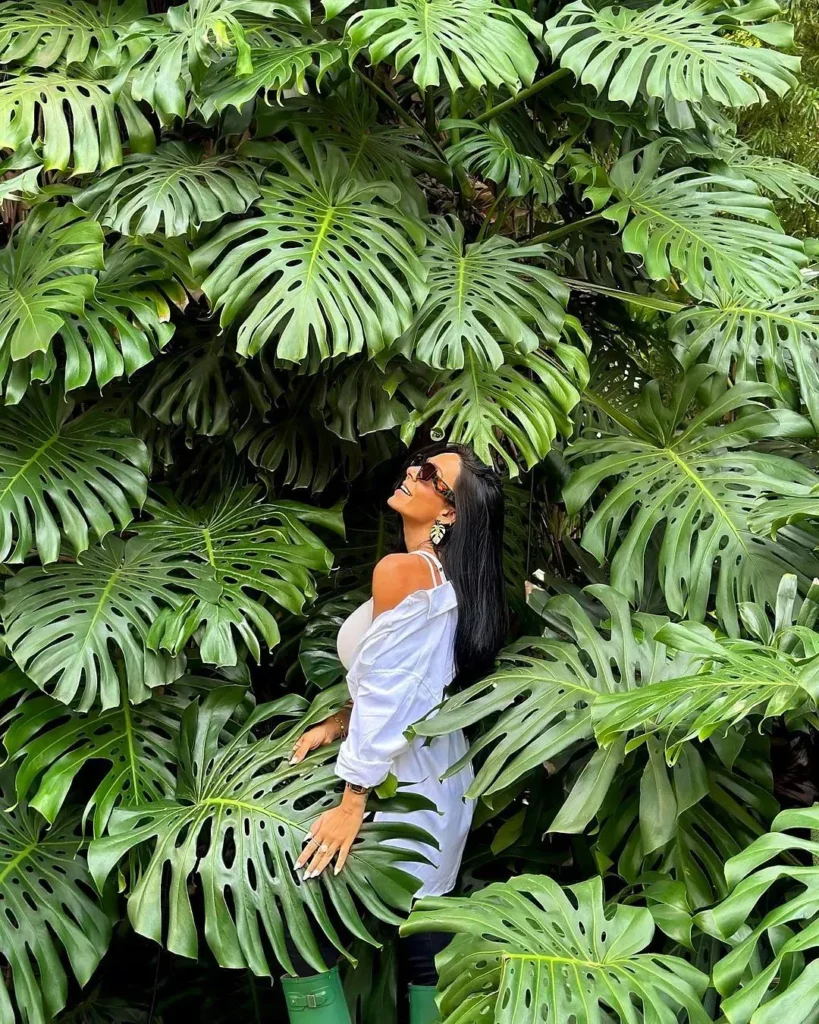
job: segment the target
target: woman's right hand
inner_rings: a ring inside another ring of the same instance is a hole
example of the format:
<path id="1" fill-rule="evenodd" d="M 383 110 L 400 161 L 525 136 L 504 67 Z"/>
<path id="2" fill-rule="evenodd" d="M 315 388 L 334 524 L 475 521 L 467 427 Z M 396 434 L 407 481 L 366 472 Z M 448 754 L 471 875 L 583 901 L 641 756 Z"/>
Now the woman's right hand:
<path id="1" fill-rule="evenodd" d="M 295 764 L 301 762 L 311 751 L 331 743 L 342 736 L 343 730 L 337 719 L 333 716 L 306 731 L 295 744 L 289 764 Z"/>

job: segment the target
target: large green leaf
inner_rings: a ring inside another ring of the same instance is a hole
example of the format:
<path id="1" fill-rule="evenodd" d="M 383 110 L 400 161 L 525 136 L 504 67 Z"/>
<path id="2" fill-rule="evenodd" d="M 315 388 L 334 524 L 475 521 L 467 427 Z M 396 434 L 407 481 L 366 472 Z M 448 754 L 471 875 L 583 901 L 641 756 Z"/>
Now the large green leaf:
<path id="1" fill-rule="evenodd" d="M 25 568 L 7 582 L 2 614 L 9 651 L 20 668 L 43 690 L 60 701 L 87 712 L 99 699 L 104 710 L 120 705 L 122 677 L 130 701 L 137 703 L 148 698 L 153 688 L 169 683 L 183 673 L 184 660 L 148 648 L 148 633 L 164 609 L 177 609 L 190 590 L 216 602 L 220 589 L 208 568 L 177 554 L 159 550 L 146 540 L 134 539 L 126 543 L 110 536 L 105 542 L 86 551 L 77 564 L 61 562 L 46 570 L 39 567 Z"/>
<path id="2" fill-rule="evenodd" d="M 42 563 L 55 562 L 60 553 L 61 537 L 65 537 L 76 554 L 89 546 L 89 531 L 99 540 L 118 526 L 123 529 L 133 518 L 133 508 L 140 508 L 146 497 L 149 462 L 145 446 L 132 434 L 127 420 L 113 418 L 102 407 L 92 406 L 87 412 L 73 416 L 74 403 L 63 400 L 61 394 L 37 390 L 19 407 L 3 409 L 0 416 L 0 561 L 23 562 L 35 546 Z"/>
<path id="3" fill-rule="evenodd" d="M 654 737 L 648 741 L 649 761 L 638 752 L 630 754 L 597 813 L 591 852 L 600 873 L 614 871 L 628 884 L 639 885 L 663 875 L 683 887 L 688 905 L 693 909 L 709 906 L 728 894 L 723 871 L 725 862 L 764 832 L 780 807 L 772 793 L 769 747 L 765 738 L 753 736 L 744 740 L 737 730 L 717 739 L 718 752 L 712 744 L 687 744 L 673 768 L 664 765 L 661 745 Z M 570 795 L 582 820 L 584 789 L 578 782 Z M 723 746 L 732 752 L 726 758 Z"/>
<path id="4" fill-rule="evenodd" d="M 792 524 L 808 521 L 815 522 L 819 521 L 819 483 L 805 496 L 775 498 L 767 500 L 760 500 L 749 518 L 750 526 L 753 532 L 776 538 L 778 531 Z"/>
<path id="5" fill-rule="evenodd" d="M 778 156 L 753 152 L 737 140 L 732 140 L 727 153 L 719 152 L 718 167 L 722 173 L 733 175 L 740 179 L 753 181 L 762 191 L 780 199 L 787 199 L 799 204 L 819 204 L 819 177 L 802 165 Z"/>
<path id="6" fill-rule="evenodd" d="M 814 424 L 819 429 L 819 290 L 804 284 L 796 290 L 772 301 L 735 294 L 721 294 L 714 305 L 703 305 L 676 313 L 669 322 L 669 331 L 678 358 L 685 368 L 700 360 L 715 366 L 726 376 L 738 381 L 764 380 L 774 386 L 790 405 L 797 406 L 800 398 L 808 410 Z"/>
<path id="7" fill-rule="evenodd" d="M 421 127 L 397 123 L 383 123 L 376 99 L 356 75 L 341 82 L 326 96 L 312 95 L 282 98 L 280 103 L 256 106 L 256 141 L 245 145 L 241 151 L 264 159 L 271 143 L 265 141 L 287 129 L 295 122 L 309 127 L 313 136 L 324 144 L 338 147 L 346 153 L 351 176 L 364 176 L 376 181 L 389 181 L 399 186 L 403 192 L 401 204 L 409 213 L 423 217 L 426 212 L 426 201 L 414 178 L 414 172 L 423 172 L 446 179 L 446 167 L 423 134 Z"/>
<path id="8" fill-rule="evenodd" d="M 786 810 L 777 816 L 770 831 L 725 863 L 726 880 L 733 891 L 723 902 L 697 916 L 699 927 L 734 947 L 714 967 L 714 985 L 724 997 L 721 1008 L 730 1024 L 775 1024 L 782 1021 L 804 1024 L 814 1020 L 819 1006 L 817 979 L 819 961 L 814 959 L 806 968 L 802 954 L 819 946 L 819 845 L 814 838 L 819 825 L 819 806 Z M 756 908 L 772 887 L 784 879 L 802 887 L 774 901 L 770 910 Z M 796 866 L 805 854 L 812 856 L 814 866 Z M 787 862 L 762 866 L 778 857 Z M 765 939 L 771 942 L 771 952 L 766 955 Z M 810 828 L 811 839 L 798 834 Z"/>
<path id="9" fill-rule="evenodd" d="M 187 302 L 187 291 L 174 275 L 175 268 L 158 246 L 152 247 L 124 239 L 107 249 L 105 269 L 95 273 L 96 282 L 93 294 L 86 298 L 82 310 L 76 313 L 72 307 L 59 309 L 63 321 L 43 352 L 36 352 L 29 358 L 10 363 L 6 355 L 5 397 L 7 405 L 19 402 L 31 384 L 58 379 L 67 392 L 83 387 L 92 380 L 101 388 L 117 377 L 129 376 L 156 357 L 175 333 L 169 301 L 183 309 Z M 75 278 L 60 275 L 44 280 L 40 286 L 44 292 L 58 281 L 60 285 Z M 30 278 L 24 277 L 26 287 L 31 288 Z M 0 357 L 0 373 L 5 368 Z"/>
<path id="10" fill-rule="evenodd" d="M 299 26 L 291 23 L 275 24 L 266 27 L 263 33 L 257 34 L 247 55 L 253 67 L 247 74 L 237 75 L 230 59 L 216 66 L 203 83 L 202 111 L 206 116 L 223 111 L 230 106 L 240 109 L 259 93 L 262 99 L 269 101 L 282 94 L 284 90 L 294 90 L 300 93 L 307 93 L 306 80 L 308 72 L 312 73 L 318 86 L 327 71 L 341 62 L 343 51 L 338 42 L 325 39 L 310 31 L 299 30 Z"/>
<path id="11" fill-rule="evenodd" d="M 524 354 L 505 349 L 505 363 L 496 369 L 471 352 L 467 353 L 464 368 L 443 381 L 425 407 L 412 413 L 401 429 L 402 440 L 408 445 L 419 427 L 431 420 L 433 430 L 451 441 L 470 444 L 484 463 L 491 464 L 494 452 L 501 456 L 512 476 L 519 474 L 517 459 L 530 468 L 540 462 L 549 451 L 558 432 L 568 436 L 573 428 L 569 414 L 580 398 L 578 388 L 586 384 L 588 369 L 584 353 L 561 341 L 554 346 L 554 355 L 538 350 Z"/>
<path id="12" fill-rule="evenodd" d="M 491 676 L 451 696 L 437 713 L 414 726 L 414 731 L 421 736 L 438 736 L 498 716 L 470 745 L 463 762 L 487 753 L 468 792 L 470 796 L 498 793 L 547 760 L 593 738 L 591 707 L 601 694 L 631 691 L 651 680 L 685 677 L 702 665 L 702 658 L 672 650 L 654 637 L 666 618 L 631 614 L 626 599 L 606 585 L 592 585 L 584 593 L 601 603 L 609 623 L 604 627 L 595 622 L 576 599 L 565 594 L 552 598 L 546 607 L 548 618 L 560 631 L 544 638 L 525 637 L 502 654 L 500 666 Z M 600 753 L 578 782 L 578 791 L 563 814 L 560 830 L 574 817 L 573 804 L 582 804 L 583 820 L 565 830 L 578 832 L 594 816 L 623 757 L 623 749 Z M 451 771 L 461 768 L 460 761 Z"/>
<path id="13" fill-rule="evenodd" d="M 208 436 L 224 434 L 231 424 L 232 404 L 225 377 L 226 369 L 225 340 L 223 336 L 211 337 L 200 329 L 195 337 L 189 337 L 187 330 L 181 339 L 181 347 L 152 367 L 139 402 L 140 408 L 164 425 L 183 426 L 190 431 Z"/>
<path id="14" fill-rule="evenodd" d="M 441 122 L 441 128 L 451 132 L 463 130 L 466 134 L 449 145 L 446 151 L 447 158 L 453 167 L 462 167 L 470 173 L 495 182 L 498 188 L 504 187 L 507 196 L 518 197 L 532 194 L 541 204 L 552 205 L 561 194 L 553 168 L 547 161 L 548 154 L 543 150 L 543 145 L 523 120 L 501 122 L 497 119 L 477 126 L 474 121 L 450 118 Z"/>
<path id="15" fill-rule="evenodd" d="M 132 75 L 132 87 L 134 98 L 148 102 L 164 122 L 171 122 L 174 117 L 185 117 L 187 110 L 187 95 L 191 88 L 198 88 L 208 68 L 227 55 L 236 75 L 249 75 L 254 70 L 246 33 L 246 23 L 255 19 L 273 19 L 282 14 L 291 16 L 303 24 L 309 24 L 309 4 L 302 0 L 189 0 L 184 4 L 171 6 L 165 14 L 157 14 L 134 23 L 124 46 L 144 57 Z"/>
<path id="16" fill-rule="evenodd" d="M 617 203 L 604 209 L 604 216 L 616 222 L 622 233 L 623 248 L 644 258 L 647 275 L 656 280 L 670 279 L 676 271 L 682 284 L 694 297 L 703 298 L 716 288 L 773 298 L 802 283 L 798 268 L 806 261 L 801 241 L 784 234 L 769 199 L 757 194 L 755 184 L 728 176 L 705 173 L 689 167 L 660 171 L 668 140 L 660 140 L 622 157 L 611 171 L 610 181 Z"/>
<path id="17" fill-rule="evenodd" d="M 175 764 L 179 721 L 190 699 L 170 692 L 158 695 L 134 708 L 123 686 L 120 707 L 80 715 L 41 693 L 15 668 L 0 675 L 0 699 L 21 695 L 25 697 L 2 719 L 3 743 L 10 760 L 16 764 L 15 786 L 18 797 L 40 812 L 51 824 L 59 814 L 79 772 L 92 761 L 108 762 L 86 804 L 84 818 L 93 813 L 93 834 L 102 835 L 114 808 L 134 805 L 173 795 L 175 779 L 172 769 Z"/>
<path id="18" fill-rule="evenodd" d="M 97 281 L 93 297 L 87 300 L 81 317 L 70 311 L 59 333 L 65 356 L 64 377 L 66 390 L 72 390 L 84 386 L 93 378 L 100 389 L 116 377 L 130 376 L 155 358 L 175 333 L 169 301 L 183 309 L 187 302 L 186 290 L 174 275 L 172 267 L 157 250 L 124 240 L 106 249 L 106 268 L 97 274 Z"/>
<path id="19" fill-rule="evenodd" d="M 201 626 L 199 653 L 204 662 L 221 666 L 236 665 L 238 660 L 234 633 L 244 642 L 257 663 L 261 657 L 260 638 L 270 648 L 279 642 L 279 631 L 274 612 L 266 606 L 266 598 L 294 614 L 300 614 L 305 600 L 316 596 L 312 571 L 328 571 L 332 563 L 332 554 L 307 525 L 311 521 L 338 531 L 343 529 L 339 510 L 323 510 L 288 501 L 268 502 L 259 500 L 257 487 L 226 490 L 204 506 L 192 509 L 171 498 L 162 503 L 151 500 L 145 508 L 153 519 L 138 526 L 138 533 L 170 556 L 180 551 L 206 566 L 220 588 L 217 596 L 193 593 L 179 605 L 170 608 L 156 620 L 150 639 L 153 646 L 178 653 Z"/>
<path id="20" fill-rule="evenodd" d="M 229 224 L 191 257 L 195 271 L 207 274 L 202 287 L 216 309 L 220 310 L 223 327 L 241 318 L 237 339 L 239 353 L 253 355 L 274 337 L 278 358 L 299 363 L 312 350 L 322 358 L 367 350 L 373 354 L 400 335 L 411 322 L 413 301 L 420 302 L 425 294 L 424 272 L 415 248 L 424 243 L 421 227 L 396 209 L 402 193 L 394 185 L 350 177 L 346 156 L 338 149 L 314 143 L 301 134 L 301 146 L 309 154 L 306 166 L 283 146 L 279 156 L 288 173 L 267 176 L 258 205 L 261 215 Z"/>
<path id="21" fill-rule="evenodd" d="M 8 71 L 0 85 L 0 148 L 16 150 L 34 142 L 46 170 L 68 170 L 75 175 L 108 169 L 121 163 L 123 158 L 119 118 L 125 126 L 132 151 L 151 152 L 155 143 L 153 129 L 129 95 L 125 71 L 116 76 L 110 71 L 106 74 L 72 64 L 63 69 L 42 71 Z"/>
<path id="22" fill-rule="evenodd" d="M 672 1024 L 682 1011 L 690 1024 L 703 1024 L 710 1020 L 701 1003 L 709 978 L 680 957 L 644 952 L 651 944 L 655 928 L 649 909 L 619 905 L 612 909 L 604 903 L 602 880 L 598 877 L 564 889 L 545 875 L 523 875 L 479 890 L 470 897 L 424 897 L 416 905 L 401 934 L 443 930 L 456 936 L 438 958 L 440 973 L 438 1003 L 443 1024 L 472 1024 L 490 1020 L 500 1024 L 513 1024 L 536 1019 L 558 1022 L 603 1020 L 625 1024 Z"/>
<path id="23" fill-rule="evenodd" d="M 668 759 L 675 761 L 685 743 L 695 738 L 702 740 L 751 719 L 759 721 L 801 709 L 813 711 L 819 698 L 819 667 L 813 657 L 807 659 L 791 658 L 775 648 L 752 645 L 749 641 L 717 643 L 707 627 L 669 624 L 656 634 L 657 639 L 688 650 L 709 661 L 709 671 L 687 677 L 647 682 L 635 692 L 604 694 L 595 702 L 591 712 L 596 736 L 601 745 L 608 746 L 622 735 L 656 733 L 664 738 Z"/>
<path id="24" fill-rule="evenodd" d="M 781 97 L 796 84 L 799 58 L 763 48 L 744 46 L 728 36 L 740 24 L 742 29 L 764 41 L 784 46 L 792 46 L 793 32 L 787 24 L 759 21 L 779 12 L 776 4 L 716 5 L 700 0 L 671 0 L 632 8 L 615 4 L 596 10 L 584 0 L 574 0 L 547 23 L 545 41 L 562 66 L 570 68 L 582 85 L 591 85 L 598 94 L 606 92 L 609 99 L 633 106 L 638 96 L 663 102 L 665 115 L 674 127 L 694 127 L 694 113 L 705 100 L 737 108 L 767 101 L 767 89 Z"/>
<path id="25" fill-rule="evenodd" d="M 807 422 L 789 411 L 761 409 L 757 399 L 773 391 L 765 385 L 737 384 L 687 422 L 686 414 L 696 392 L 714 370 L 699 364 L 675 385 L 667 405 L 662 402 L 658 382 L 652 381 L 643 391 L 634 419 L 613 411 L 614 421 L 572 445 L 567 456 L 577 468 L 563 492 L 568 511 L 574 515 L 599 493 L 582 533 L 582 546 L 601 562 L 610 558 L 612 584 L 637 603 L 646 589 L 648 540 L 655 537 L 661 546 L 656 571 L 668 607 L 672 612 L 701 622 L 713 606 L 721 625 L 733 636 L 738 632 L 737 602 L 749 601 L 773 608 L 781 575 L 794 571 L 804 584 L 819 571 L 819 565 L 809 552 L 816 542 L 805 532 L 792 527 L 782 531 L 776 544 L 751 532 L 748 520 L 757 501 L 775 495 L 806 495 L 816 477 L 798 462 L 751 448 L 756 439 L 811 434 Z"/>
<path id="26" fill-rule="evenodd" d="M 16 799 L 13 774 L 7 768 L 0 776 L 0 902 L 2 922 L 0 929 L 0 952 L 7 967 L 0 975 L 0 1017 L 10 1023 L 16 1020 L 14 1005 L 25 1024 L 49 1024 L 65 1005 L 69 993 L 65 960 L 80 987 L 88 983 L 107 949 L 112 923 L 94 895 L 84 856 L 79 851 L 80 843 L 77 817 L 66 814 L 49 829 L 37 813 Z"/>
<path id="27" fill-rule="evenodd" d="M 126 33 L 134 21 L 147 13 L 146 0 L 5 0 L 0 6 L 0 62 L 47 69 L 59 63 L 80 63 L 116 45 L 116 41 Z"/>
<path id="28" fill-rule="evenodd" d="M 390 6 L 357 12 L 348 20 L 347 35 L 352 58 L 366 47 L 373 65 L 392 58 L 398 72 L 411 63 L 414 81 L 423 89 L 441 84 L 441 77 L 453 89 L 461 88 L 461 78 L 478 90 L 485 85 L 506 86 L 513 91 L 532 82 L 537 68 L 537 58 L 527 38 L 526 29 L 539 36 L 543 27 L 520 10 L 502 5 L 494 0 L 398 0 Z"/>
<path id="29" fill-rule="evenodd" d="M 127 851 L 146 844 L 149 861 L 134 885 L 128 903 L 129 919 L 138 933 L 163 942 L 171 952 L 196 958 L 198 945 L 190 885 L 196 883 L 204 898 L 205 939 L 221 967 L 248 967 L 257 975 L 268 976 L 275 960 L 294 972 L 284 938 L 287 934 L 310 964 L 323 971 L 311 921 L 340 949 L 343 945 L 328 913 L 330 904 L 350 934 L 374 943 L 354 898 L 378 917 L 397 924 L 400 919 L 391 907 L 406 911 L 418 882 L 396 864 L 422 858 L 384 841 L 404 837 L 422 839 L 427 835 L 412 825 L 365 823 L 340 875 L 327 872 L 307 883 L 292 871 L 309 827 L 322 812 L 336 803 L 338 782 L 328 761 L 336 746 L 319 749 L 298 765 L 289 766 L 290 751 L 299 729 L 327 717 L 335 702 L 323 695 L 295 728 L 281 720 L 305 707 L 302 699 L 292 695 L 259 708 L 226 744 L 220 743 L 220 731 L 237 704 L 236 688 L 220 687 L 200 706 L 192 703 L 183 718 L 176 799 L 154 801 L 132 810 L 122 808 L 113 813 L 108 836 L 94 841 L 88 855 L 93 876 L 100 885 Z M 276 715 L 280 720 L 266 738 L 254 741 L 249 730 Z"/>
<path id="30" fill-rule="evenodd" d="M 87 271 L 103 269 L 103 236 L 99 225 L 85 218 L 73 207 L 38 206 L 17 229 L 0 255 L 0 376 L 5 377 L 10 360 L 21 360 L 35 352 L 45 352 L 68 314 L 80 315 L 95 289 L 96 279 Z"/>
<path id="31" fill-rule="evenodd" d="M 437 368 L 461 369 L 466 363 L 465 351 L 496 370 L 503 364 L 504 356 L 499 342 L 506 342 L 520 354 L 532 352 L 543 342 L 552 346 L 558 343 L 566 316 L 565 309 L 569 293 L 564 283 L 551 271 L 531 261 L 549 257 L 553 250 L 543 245 L 518 245 L 510 239 L 499 236 L 465 244 L 463 224 L 456 219 L 438 218 L 431 227 L 430 240 L 422 256 L 422 262 L 427 272 L 428 295 L 402 342 L 411 345 L 414 357 Z"/>
<path id="32" fill-rule="evenodd" d="M 133 21 L 147 13 L 145 0 L 35 0 L 6 0 L 0 7 L 0 61 L 32 67 L 50 68 L 62 60 L 68 63 L 84 61 L 89 55 L 112 47 L 119 36 L 127 31 Z"/>
<path id="33" fill-rule="evenodd" d="M 160 230 L 167 236 L 181 235 L 207 222 L 219 220 L 229 214 L 242 214 L 259 195 L 258 167 L 229 153 L 209 155 L 198 146 L 177 141 L 163 143 L 153 154 L 136 154 L 126 157 L 124 165 L 98 178 L 75 198 L 75 204 L 106 226 L 124 235 L 146 235 Z"/>

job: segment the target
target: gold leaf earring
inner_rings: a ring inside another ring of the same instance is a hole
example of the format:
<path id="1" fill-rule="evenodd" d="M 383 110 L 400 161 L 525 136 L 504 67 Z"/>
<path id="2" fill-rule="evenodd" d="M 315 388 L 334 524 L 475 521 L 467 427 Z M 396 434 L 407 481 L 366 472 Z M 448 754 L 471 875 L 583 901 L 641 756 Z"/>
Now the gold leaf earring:
<path id="1" fill-rule="evenodd" d="M 436 519 L 430 531 L 430 538 L 432 542 L 436 546 L 440 544 L 445 536 L 448 527 L 446 523 L 440 519 Z"/>

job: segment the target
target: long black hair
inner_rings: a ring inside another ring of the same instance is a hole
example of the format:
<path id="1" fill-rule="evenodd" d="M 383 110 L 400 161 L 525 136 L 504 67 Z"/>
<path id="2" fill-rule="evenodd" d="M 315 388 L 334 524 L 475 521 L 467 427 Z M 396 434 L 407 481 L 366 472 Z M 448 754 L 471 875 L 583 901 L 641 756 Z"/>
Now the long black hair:
<path id="1" fill-rule="evenodd" d="M 461 469 L 453 488 L 456 494 L 456 520 L 436 550 L 448 579 L 452 581 L 457 596 L 459 611 L 454 647 L 456 675 L 452 685 L 461 688 L 491 671 L 495 657 L 504 642 L 507 628 L 507 612 L 502 558 L 504 519 L 504 496 L 500 474 L 482 462 L 467 445 L 440 442 L 417 450 L 406 461 L 395 486 L 403 482 L 407 468 L 421 458 L 452 452 L 460 457 Z M 400 531 L 400 550 L 406 550 L 402 525 Z"/>

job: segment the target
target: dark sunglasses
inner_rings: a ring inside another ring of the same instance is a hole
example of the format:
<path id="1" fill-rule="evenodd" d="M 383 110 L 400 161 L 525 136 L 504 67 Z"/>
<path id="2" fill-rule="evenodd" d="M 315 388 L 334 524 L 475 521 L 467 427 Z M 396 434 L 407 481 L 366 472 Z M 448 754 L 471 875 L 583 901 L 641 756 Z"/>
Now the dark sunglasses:
<path id="1" fill-rule="evenodd" d="M 408 468 L 418 467 L 418 472 L 415 479 L 432 484 L 437 493 L 454 506 L 456 502 L 455 492 L 446 483 L 442 478 L 436 465 L 427 458 L 423 457 L 413 461 L 409 464 Z"/>

